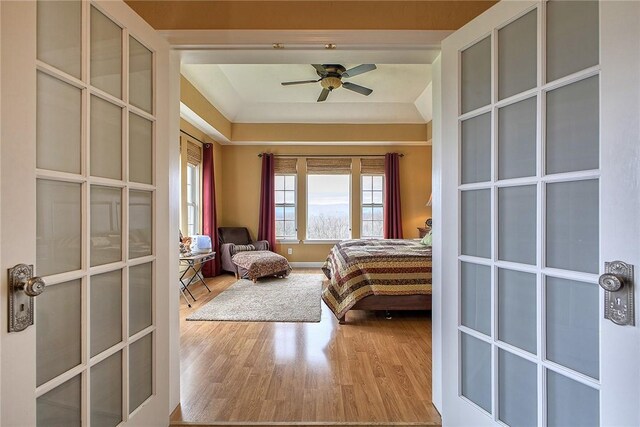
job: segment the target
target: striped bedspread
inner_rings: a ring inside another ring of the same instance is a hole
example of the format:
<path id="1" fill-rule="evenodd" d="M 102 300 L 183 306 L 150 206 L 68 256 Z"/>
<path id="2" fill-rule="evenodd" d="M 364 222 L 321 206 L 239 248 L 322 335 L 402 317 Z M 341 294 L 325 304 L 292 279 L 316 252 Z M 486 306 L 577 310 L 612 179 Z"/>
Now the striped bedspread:
<path id="1" fill-rule="evenodd" d="M 402 295 L 431 294 L 431 250 L 417 241 L 407 240 L 348 240 L 340 242 L 333 247 L 322 268 L 329 281 L 323 286 L 322 299 L 339 319 L 358 301 L 369 295 Z"/>

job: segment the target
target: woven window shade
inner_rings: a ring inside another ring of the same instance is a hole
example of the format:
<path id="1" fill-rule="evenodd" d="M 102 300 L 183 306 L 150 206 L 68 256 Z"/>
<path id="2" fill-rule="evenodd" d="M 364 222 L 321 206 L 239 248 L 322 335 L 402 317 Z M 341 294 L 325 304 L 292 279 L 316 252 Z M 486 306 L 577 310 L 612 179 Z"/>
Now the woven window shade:
<path id="1" fill-rule="evenodd" d="M 384 158 L 380 157 L 381 158 L 376 157 L 374 158 L 360 158 L 361 172 L 363 174 L 384 174 L 385 171 Z"/>
<path id="2" fill-rule="evenodd" d="M 351 174 L 351 166 L 352 160 L 349 158 L 309 158 L 307 161 L 307 174 Z"/>
<path id="3" fill-rule="evenodd" d="M 276 174 L 297 174 L 297 163 L 298 159 L 296 158 L 275 157 L 274 168 Z"/>
<path id="4" fill-rule="evenodd" d="M 199 165 L 202 161 L 202 151 L 200 146 L 189 141 L 187 143 L 187 162 L 193 165 Z"/>

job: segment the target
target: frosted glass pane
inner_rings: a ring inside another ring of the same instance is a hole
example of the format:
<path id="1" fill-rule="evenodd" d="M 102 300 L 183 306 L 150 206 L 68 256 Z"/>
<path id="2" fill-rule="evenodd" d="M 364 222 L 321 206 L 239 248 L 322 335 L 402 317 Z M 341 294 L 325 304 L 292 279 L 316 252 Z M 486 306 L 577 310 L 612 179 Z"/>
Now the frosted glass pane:
<path id="1" fill-rule="evenodd" d="M 43 395 L 37 398 L 36 404 L 37 418 L 37 427 L 57 427 L 61 426 L 70 427 L 79 427 L 82 425 L 81 420 L 81 376 L 78 375 Z"/>
<path id="2" fill-rule="evenodd" d="M 597 379 L 599 378 L 599 288 L 597 284 L 547 277 L 546 282 L 546 358 L 560 364 Z"/>
<path id="3" fill-rule="evenodd" d="M 36 185 L 37 200 L 36 207 L 37 212 L 36 261 L 36 275 L 43 276 L 81 269 L 81 184 L 44 180 L 38 179 Z"/>
<path id="4" fill-rule="evenodd" d="M 462 325 L 469 327 L 485 334 L 491 337 L 491 267 L 461 262 L 461 281 Z"/>
<path id="5" fill-rule="evenodd" d="M 487 258 L 491 258 L 491 221 L 490 190 L 486 189 L 484 190 L 462 191 L 461 202 L 462 222 L 461 226 L 462 254 Z"/>
<path id="6" fill-rule="evenodd" d="M 81 76 L 81 1 L 37 1 L 37 58 L 46 63 L 77 78 Z"/>
<path id="7" fill-rule="evenodd" d="M 94 7 L 91 7 L 90 58 L 91 84 L 96 87 L 118 98 L 122 98 L 122 29 Z"/>
<path id="8" fill-rule="evenodd" d="M 151 255 L 152 233 L 152 193 L 147 191 L 137 191 L 131 190 L 129 194 L 129 257 L 134 258 Z"/>
<path id="9" fill-rule="evenodd" d="M 551 267 L 597 274 L 599 272 L 599 185 L 598 180 L 585 180 L 581 181 L 547 184 L 546 231 L 546 266 Z"/>
<path id="10" fill-rule="evenodd" d="M 537 336 L 536 317 L 536 278 L 535 274 L 499 269 L 498 274 L 498 339 L 534 354 L 537 353 L 536 340 Z"/>
<path id="11" fill-rule="evenodd" d="M 491 349 L 491 345 L 467 334 L 461 333 L 461 394 L 491 414 Z"/>
<path id="12" fill-rule="evenodd" d="M 488 113 L 466 120 L 462 122 L 461 131 L 461 180 L 463 184 L 477 182 L 489 181 L 491 178 L 491 114 Z"/>
<path id="13" fill-rule="evenodd" d="M 96 355 L 118 343 L 122 340 L 122 275 L 121 270 L 111 272 L 92 276 L 90 281 L 91 333 L 91 343 L 90 348 L 92 357 Z"/>
<path id="14" fill-rule="evenodd" d="M 546 174 L 583 170 L 597 169 L 599 165 L 599 88 L 598 76 L 594 76 L 584 80 L 565 86 L 547 93 L 546 110 Z"/>
<path id="15" fill-rule="evenodd" d="M 549 370 L 547 372 L 547 425 L 551 427 L 582 426 L 580 427 L 599 426 L 599 395 L 598 391 L 585 385 Z"/>
<path id="16" fill-rule="evenodd" d="M 122 173 L 122 113 L 121 108 L 93 95 L 91 98 L 91 130 L 90 135 L 91 175 L 94 176 L 116 179 L 121 179 Z"/>
<path id="17" fill-rule="evenodd" d="M 546 43 L 547 57 L 547 81 L 549 82 L 573 73 L 598 64 L 599 60 L 599 30 L 598 1 L 548 1 L 547 6 L 547 18 L 546 27 L 547 39 Z"/>
<path id="18" fill-rule="evenodd" d="M 129 325 L 129 334 L 130 336 L 144 329 L 152 324 L 152 263 L 129 267 L 129 314 L 130 318 Z"/>
<path id="19" fill-rule="evenodd" d="M 461 52 L 461 85 L 462 113 L 468 112 L 489 104 L 491 101 L 491 40 L 489 36 Z"/>
<path id="20" fill-rule="evenodd" d="M 499 109 L 498 116 L 498 179 L 506 179 L 532 176 L 536 176 L 536 96 Z"/>
<path id="21" fill-rule="evenodd" d="M 91 266 L 101 265 L 122 260 L 121 237 L 121 208 L 122 200 L 121 189 L 101 186 L 91 186 Z"/>
<path id="22" fill-rule="evenodd" d="M 122 352 L 117 352 L 91 368 L 91 427 L 113 427 L 119 424 L 122 420 Z"/>
<path id="23" fill-rule="evenodd" d="M 129 181 L 152 184 L 152 162 L 153 158 L 152 147 L 152 122 L 130 112 L 129 117 Z"/>
<path id="24" fill-rule="evenodd" d="M 499 410 L 499 419 L 509 426 L 537 426 L 537 368 L 535 364 L 500 348 L 499 352 L 498 375 Z"/>
<path id="25" fill-rule="evenodd" d="M 37 85 L 36 144 L 37 148 L 36 163 L 38 168 L 74 173 L 80 173 L 81 121 L 81 90 L 41 72 L 37 72 Z"/>
<path id="26" fill-rule="evenodd" d="M 129 411 L 132 412 L 146 400 L 152 393 L 152 377 L 153 367 L 152 334 L 151 333 L 131 344 L 129 354 Z"/>
<path id="27" fill-rule="evenodd" d="M 39 386 L 65 372 L 81 363 L 81 280 L 75 280 L 46 287 L 46 291 L 38 297 L 36 305 L 36 381 Z"/>
<path id="28" fill-rule="evenodd" d="M 134 105 L 150 113 L 152 112 L 152 67 L 153 59 L 152 52 L 132 37 L 130 35 L 129 40 L 129 102 Z"/>
<path id="29" fill-rule="evenodd" d="M 523 16 L 504 27 L 498 31 L 498 84 L 499 98 L 503 99 L 530 89 L 536 86 L 537 78 L 537 10 L 534 9 Z"/>
<path id="30" fill-rule="evenodd" d="M 536 185 L 508 187 L 498 189 L 498 251 L 500 260 L 510 261 L 535 265 L 536 261 Z"/>

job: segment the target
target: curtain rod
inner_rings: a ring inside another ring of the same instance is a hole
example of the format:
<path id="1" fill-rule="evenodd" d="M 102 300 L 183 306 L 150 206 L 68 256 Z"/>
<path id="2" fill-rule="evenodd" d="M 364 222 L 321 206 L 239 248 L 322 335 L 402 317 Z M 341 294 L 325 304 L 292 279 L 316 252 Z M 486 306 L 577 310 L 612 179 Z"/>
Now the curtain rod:
<path id="1" fill-rule="evenodd" d="M 300 155 L 290 154 L 274 154 L 274 157 L 290 157 L 297 158 L 301 157 L 306 158 L 316 158 L 314 157 L 323 158 L 327 158 L 327 157 L 331 158 L 336 157 L 340 158 L 359 157 L 383 157 L 386 155 L 362 154 L 357 155 L 343 154 L 329 154 L 325 155 L 319 154 Z M 257 157 L 263 157 L 263 153 L 259 153 Z M 404 158 L 404 154 L 400 153 L 399 156 Z"/>
<path id="2" fill-rule="evenodd" d="M 204 144 L 208 144 L 207 143 L 199 139 L 187 132 L 182 130 L 180 130 L 180 132 L 192 138 L 198 142 L 199 142 L 204 145 Z"/>

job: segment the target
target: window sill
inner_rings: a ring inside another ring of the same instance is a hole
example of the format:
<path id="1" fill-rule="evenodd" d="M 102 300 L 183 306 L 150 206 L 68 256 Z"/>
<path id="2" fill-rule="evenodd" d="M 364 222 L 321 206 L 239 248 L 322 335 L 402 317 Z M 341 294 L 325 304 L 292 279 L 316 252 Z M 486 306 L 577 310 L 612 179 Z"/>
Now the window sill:
<path id="1" fill-rule="evenodd" d="M 304 244 L 321 245 L 334 245 L 344 240 L 350 240 L 348 239 L 344 239 L 342 240 L 304 240 L 303 242 Z"/>
<path id="2" fill-rule="evenodd" d="M 291 245 L 292 244 L 300 244 L 301 242 L 300 240 L 296 239 L 278 239 L 277 238 L 276 243 L 281 244 Z"/>

